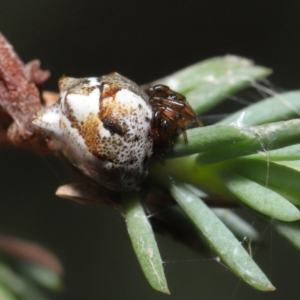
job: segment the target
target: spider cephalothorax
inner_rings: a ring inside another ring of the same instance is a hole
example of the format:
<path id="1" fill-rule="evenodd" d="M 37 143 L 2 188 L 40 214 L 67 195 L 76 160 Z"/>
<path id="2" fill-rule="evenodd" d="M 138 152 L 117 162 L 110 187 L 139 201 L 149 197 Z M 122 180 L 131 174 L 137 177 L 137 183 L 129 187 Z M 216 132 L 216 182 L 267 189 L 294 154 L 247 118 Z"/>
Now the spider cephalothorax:
<path id="1" fill-rule="evenodd" d="M 196 121 L 200 127 L 202 124 L 184 96 L 172 90 L 166 85 L 159 84 L 154 86 L 149 87 L 145 90 L 149 97 L 149 103 L 152 107 L 153 113 L 151 129 L 152 133 L 154 147 L 153 148 L 154 155 L 161 155 L 171 150 L 175 139 L 181 132 L 183 134 L 186 144 L 188 141 L 185 129 L 190 122 Z"/>

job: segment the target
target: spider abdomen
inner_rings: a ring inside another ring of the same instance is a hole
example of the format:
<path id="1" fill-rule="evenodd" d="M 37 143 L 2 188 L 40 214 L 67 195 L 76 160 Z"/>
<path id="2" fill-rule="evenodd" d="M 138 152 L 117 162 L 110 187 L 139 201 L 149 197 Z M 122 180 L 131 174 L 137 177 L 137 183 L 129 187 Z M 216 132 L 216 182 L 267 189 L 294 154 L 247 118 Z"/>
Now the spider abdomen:
<path id="1" fill-rule="evenodd" d="M 59 82 L 60 92 L 60 100 L 53 105 L 40 111 L 33 120 L 33 124 L 62 143 L 72 163 L 88 177 L 110 189 L 122 191 L 127 190 L 137 189 L 148 173 L 148 168 L 147 164 L 152 154 L 153 141 L 151 135 L 151 122 L 153 113 L 146 94 L 133 82 L 115 72 L 106 76 L 78 79 L 66 77 L 61 78 Z"/>

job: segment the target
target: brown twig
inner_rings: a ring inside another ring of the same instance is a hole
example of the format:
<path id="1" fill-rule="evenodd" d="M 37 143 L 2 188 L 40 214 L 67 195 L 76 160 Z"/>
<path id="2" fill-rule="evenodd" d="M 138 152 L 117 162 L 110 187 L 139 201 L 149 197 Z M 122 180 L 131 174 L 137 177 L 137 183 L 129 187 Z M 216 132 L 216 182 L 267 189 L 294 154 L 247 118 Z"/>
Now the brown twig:
<path id="1" fill-rule="evenodd" d="M 3 35 L 0 35 L 0 74 L 2 82 L 1 87 L 1 105 L 5 110 L 14 120 L 17 126 L 14 138 L 21 138 L 25 139 L 31 136 L 33 132 L 30 125 L 29 125 L 32 115 L 41 108 L 40 98 L 38 90 L 34 84 L 28 80 L 28 76 L 31 72 L 26 71 L 25 67 L 15 52 L 12 47 L 4 37 Z"/>
<path id="2" fill-rule="evenodd" d="M 45 153 L 48 147 L 41 138 L 37 137 L 31 123 L 32 116 L 43 107 L 39 90 L 39 86 L 45 82 L 50 77 L 50 72 L 41 70 L 39 60 L 34 60 L 25 65 L 23 63 L 15 52 L 13 48 L 3 35 L 0 32 L 0 117 L 0 143 L 8 145 L 17 145 L 23 147 L 28 147 L 37 152 Z"/>

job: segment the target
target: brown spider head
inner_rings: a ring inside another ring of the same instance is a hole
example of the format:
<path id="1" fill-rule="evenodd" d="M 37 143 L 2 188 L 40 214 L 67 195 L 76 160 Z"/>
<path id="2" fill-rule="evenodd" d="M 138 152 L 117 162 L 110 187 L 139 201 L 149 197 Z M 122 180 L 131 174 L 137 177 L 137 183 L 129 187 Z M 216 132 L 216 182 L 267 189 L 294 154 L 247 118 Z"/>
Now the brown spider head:
<path id="1" fill-rule="evenodd" d="M 145 90 L 149 97 L 149 102 L 152 108 L 153 112 L 152 126 L 151 128 L 153 140 L 153 153 L 155 157 L 160 157 L 171 150 L 175 139 L 180 133 L 183 133 L 186 144 L 188 141 L 185 129 L 191 122 L 196 121 L 199 126 L 202 125 L 196 114 L 191 107 L 184 96 L 172 90 L 167 85 L 157 84 L 159 85 L 152 86 Z"/>

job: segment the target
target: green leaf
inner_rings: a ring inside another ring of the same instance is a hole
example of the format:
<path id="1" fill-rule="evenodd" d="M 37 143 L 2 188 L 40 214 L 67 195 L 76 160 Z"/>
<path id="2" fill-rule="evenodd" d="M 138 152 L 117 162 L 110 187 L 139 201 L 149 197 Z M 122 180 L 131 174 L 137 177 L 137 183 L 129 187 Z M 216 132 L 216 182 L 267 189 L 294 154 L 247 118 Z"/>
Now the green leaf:
<path id="1" fill-rule="evenodd" d="M 212 248 L 233 272 L 247 283 L 258 290 L 267 291 L 273 291 L 275 288 L 249 255 L 241 244 L 219 219 L 205 204 L 201 199 L 196 196 L 182 184 L 177 183 L 171 185 L 170 192 L 192 221 L 196 225 L 203 236 Z"/>
<path id="2" fill-rule="evenodd" d="M 263 156 L 261 153 L 253 155 L 251 157 L 259 159 L 264 159 L 267 157 L 272 161 L 295 161 L 300 160 L 300 144 L 296 144 L 296 145 L 289 146 L 275 150 L 269 151 Z"/>
<path id="3" fill-rule="evenodd" d="M 26 286 L 25 280 L 23 280 L 23 278 L 17 275 L 9 266 L 2 262 L 0 262 L 0 282 L 4 283 L 7 287 L 11 288 L 12 291 L 17 294 L 21 293 L 25 288 Z"/>
<path id="4" fill-rule="evenodd" d="M 11 269 L 11 268 L 2 262 L 0 264 L 0 282 L 1 282 L 6 286 L 8 290 L 12 292 L 19 298 L 23 300 L 46 300 L 46 299 L 30 281 L 24 278 Z"/>
<path id="5" fill-rule="evenodd" d="M 227 171 L 223 171 L 221 174 L 221 177 L 225 185 L 231 193 L 237 197 L 241 201 L 260 213 L 264 214 L 276 219 L 289 222 L 290 221 L 294 221 L 300 219 L 300 212 L 294 205 L 278 194 L 261 185 L 235 173 Z"/>
<path id="6" fill-rule="evenodd" d="M 263 125 L 255 127 L 242 127 L 238 129 L 244 134 L 243 136 L 243 140 L 241 140 L 242 134 L 237 135 L 237 140 L 233 139 L 230 134 L 231 144 L 209 152 L 200 154 L 197 159 L 199 164 L 210 164 L 225 160 L 271 150 L 280 148 L 299 143 L 300 141 L 300 120 L 293 120 L 280 122 Z M 215 144 L 218 141 L 214 141 Z"/>
<path id="7" fill-rule="evenodd" d="M 11 290 L 0 281 L 0 299 L 3 300 L 19 300 L 17 296 L 12 293 Z"/>
<path id="8" fill-rule="evenodd" d="M 37 264 L 32 262 L 24 261 L 19 261 L 16 265 L 19 271 L 20 271 L 27 276 L 32 279 L 37 283 L 46 288 L 56 291 L 62 288 L 61 276 L 58 274 L 47 268 L 42 265 Z"/>
<path id="9" fill-rule="evenodd" d="M 242 121 L 244 125 L 257 125 L 291 119 L 300 116 L 300 91 L 293 91 L 285 93 L 278 94 L 273 97 L 271 97 L 252 105 L 231 115 L 227 118 L 217 123 L 221 125 L 226 125 L 235 122 L 239 119 L 240 115 L 244 112 L 244 116 Z"/>
<path id="10" fill-rule="evenodd" d="M 154 289 L 167 294 L 171 294 L 168 289 L 160 255 L 152 228 L 140 202 L 139 195 L 136 193 L 123 193 L 123 203 L 125 211 L 125 215 L 128 232 L 135 252 L 143 272 L 149 283 Z"/>
<path id="11" fill-rule="evenodd" d="M 214 194 L 209 196 L 203 191 L 198 188 L 194 185 L 186 184 L 186 187 L 198 197 L 204 200 L 212 205 L 211 209 L 221 221 L 225 224 L 227 228 L 231 230 L 234 235 L 238 238 L 243 240 L 245 239 L 250 240 L 254 242 L 259 242 L 261 238 L 258 232 L 254 229 L 252 225 L 248 223 L 237 214 L 231 209 L 225 208 L 220 208 L 227 204 L 224 198 L 217 199 Z M 180 208 L 177 205 L 176 208 Z M 213 201 L 218 201 L 217 203 Z M 220 207 L 216 207 L 219 205 Z"/>
<path id="12" fill-rule="evenodd" d="M 258 242 L 260 240 L 260 236 L 258 232 L 253 228 L 253 226 L 248 223 L 236 214 L 231 210 L 230 209 L 218 208 L 212 208 L 212 210 L 218 217 L 227 227 L 227 228 L 231 230 L 237 238 L 242 239 L 246 237 L 249 241 L 250 240 L 254 242 Z"/>
<path id="13" fill-rule="evenodd" d="M 286 121 L 257 126 L 237 126 L 240 124 L 224 125 L 215 125 L 191 129 L 186 131 L 188 139 L 188 143 L 186 144 L 183 136 L 179 136 L 176 140 L 172 152 L 167 156 L 170 158 L 185 156 L 202 152 L 208 152 L 199 155 L 199 161 L 202 164 L 214 163 L 220 161 L 236 157 L 255 154 L 259 152 L 286 147 L 300 142 L 300 120 L 294 120 Z M 295 148 L 293 155 L 299 149 Z"/>
<path id="14" fill-rule="evenodd" d="M 283 237 L 291 243 L 296 249 L 300 250 L 300 223 L 299 221 L 295 222 L 288 222 L 290 223 L 278 221 L 275 221 L 271 224 L 273 224 L 273 227 L 275 230 L 277 232 Z"/>
<path id="15" fill-rule="evenodd" d="M 152 84 L 158 84 L 158 83 L 167 85 L 174 90 L 185 95 L 190 104 L 197 113 L 202 113 L 207 111 L 226 99 L 230 95 L 250 86 L 253 81 L 266 77 L 271 73 L 271 70 L 263 67 L 253 65 L 252 61 L 247 59 L 230 55 L 222 57 L 217 57 L 195 64 L 166 77 L 156 81 Z"/>
<path id="16" fill-rule="evenodd" d="M 241 158 L 234 161 L 231 165 L 233 170 L 246 177 L 262 185 L 266 185 L 270 189 L 271 189 L 284 197 L 295 204 L 300 206 L 300 172 L 286 166 L 278 164 L 272 161 L 268 161 L 269 157 L 264 157 L 265 160 L 252 158 L 248 158 Z"/>
<path id="17" fill-rule="evenodd" d="M 221 147 L 231 146 L 232 144 L 240 141 L 244 141 L 250 138 L 253 138 L 253 134 L 249 135 L 249 132 L 245 131 L 240 128 L 233 126 L 212 125 L 212 126 L 201 127 L 192 129 L 186 131 L 188 139 L 188 143 L 186 143 L 182 135 L 177 138 L 174 145 L 173 150 L 168 156 L 171 157 L 178 157 L 185 156 L 202 152 L 206 152 L 215 150 Z"/>

